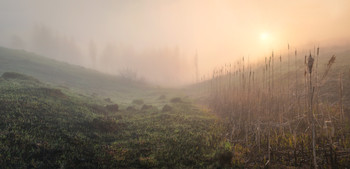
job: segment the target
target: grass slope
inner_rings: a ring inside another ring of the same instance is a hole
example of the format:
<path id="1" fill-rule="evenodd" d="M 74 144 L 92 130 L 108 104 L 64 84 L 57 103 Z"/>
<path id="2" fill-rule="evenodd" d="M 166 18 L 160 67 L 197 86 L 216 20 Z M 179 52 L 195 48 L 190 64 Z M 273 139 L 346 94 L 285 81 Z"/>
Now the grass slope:
<path id="1" fill-rule="evenodd" d="M 109 110 L 105 105 L 106 101 L 75 94 L 70 91 L 52 87 L 32 77 L 16 73 L 4 73 L 0 79 L 0 168 L 211 168 L 225 165 L 225 151 L 228 147 L 221 134 L 222 127 L 216 122 L 217 118 L 187 102 L 179 101 L 173 104 L 167 100 L 163 101 L 171 107 L 165 111 L 161 111 L 157 107 L 145 106 L 140 110 L 137 106 L 133 109 L 114 111 Z"/>
<path id="2" fill-rule="evenodd" d="M 17 50 L 0 47 L 0 74 L 7 72 L 17 72 L 26 74 L 37 78 L 41 81 L 65 88 L 70 88 L 75 90 L 80 93 L 86 93 L 90 95 L 98 95 L 102 97 L 111 97 L 115 99 L 120 99 L 117 101 L 123 102 L 142 95 L 147 95 L 148 91 L 152 91 L 151 87 L 141 83 L 137 83 L 120 77 L 105 74 L 79 66 L 69 64 L 44 57 L 21 50 Z"/>

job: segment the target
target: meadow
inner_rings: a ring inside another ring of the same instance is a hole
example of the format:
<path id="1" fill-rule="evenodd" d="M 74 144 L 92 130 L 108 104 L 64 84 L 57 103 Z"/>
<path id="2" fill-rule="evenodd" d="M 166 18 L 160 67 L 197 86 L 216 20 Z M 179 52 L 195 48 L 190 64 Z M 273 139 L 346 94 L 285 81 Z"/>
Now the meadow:
<path id="1" fill-rule="evenodd" d="M 56 61 L 23 51 L 1 48 L 0 107 L 0 168 L 194 168 L 213 168 L 228 165 L 230 160 L 222 160 L 224 155 L 230 150 L 228 144 L 221 135 L 223 128 L 218 117 L 207 109 L 195 105 L 192 100 L 180 92 L 169 89 L 156 88 L 149 85 L 95 72 L 84 68 Z"/>
<path id="2" fill-rule="evenodd" d="M 225 142 L 220 135 L 222 127 L 218 122 L 218 118 L 187 101 L 179 99 L 164 99 L 165 108 L 159 108 L 155 106 L 131 103 L 127 109 L 109 109 L 107 105 L 113 105 L 113 103 L 102 100 L 98 102 L 93 98 L 82 95 L 77 95 L 69 91 L 51 87 L 30 76 L 6 72 L 0 79 L 0 116 L 1 122 L 0 163 L 3 168 L 174 168 L 211 168 L 215 166 L 220 166 L 219 155 L 225 152 Z"/>
<path id="3" fill-rule="evenodd" d="M 315 48 L 315 52 L 300 54 L 293 49 L 283 56 L 273 53 L 262 62 L 253 64 L 243 57 L 232 63 L 214 69 L 211 78 L 187 87 L 176 89 L 160 88 L 144 83 L 104 74 L 95 71 L 42 57 L 25 51 L 0 48 L 0 130 L 0 168 L 317 168 L 345 168 L 350 165 L 350 149 L 349 100 L 350 94 L 348 88 L 350 82 L 349 51 L 342 51 L 335 54 Z"/>

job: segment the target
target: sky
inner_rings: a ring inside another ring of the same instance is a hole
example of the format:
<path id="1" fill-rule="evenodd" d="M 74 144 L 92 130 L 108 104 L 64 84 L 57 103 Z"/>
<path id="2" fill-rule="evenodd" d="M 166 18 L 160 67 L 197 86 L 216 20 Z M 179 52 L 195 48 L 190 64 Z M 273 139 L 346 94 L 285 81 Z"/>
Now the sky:
<path id="1" fill-rule="evenodd" d="M 140 76 L 160 84 L 184 84 L 194 82 L 195 71 L 193 67 L 196 53 L 200 75 L 206 75 L 216 66 L 233 61 L 243 55 L 252 59 L 266 56 L 271 50 L 283 52 L 287 49 L 288 42 L 294 48 L 302 48 L 304 44 L 325 45 L 340 43 L 348 44 L 350 37 L 350 0 L 298 0 L 288 1 L 266 0 L 252 0 L 248 1 L 238 0 L 73 0 L 61 0 L 57 1 L 43 0 L 0 0 L 0 46 L 23 48 L 45 55 L 51 55 L 55 57 L 71 54 L 80 55 L 80 59 L 73 60 L 57 58 L 63 60 L 93 68 L 109 73 L 116 73 L 113 63 L 106 67 L 107 62 L 120 62 L 118 70 L 129 68 L 139 72 Z M 56 46 L 51 47 L 66 51 L 58 52 L 54 50 L 41 50 L 39 44 L 32 45 L 42 38 L 35 37 L 35 32 L 42 28 L 48 30 L 55 42 Z M 119 59 L 108 58 L 104 63 L 101 58 L 104 54 L 119 57 Z M 96 59 L 90 59 L 92 42 Z M 171 66 L 175 57 L 176 66 Z M 107 48 L 115 52 L 107 52 Z M 162 65 L 154 69 L 155 65 Z M 172 67 L 171 71 L 166 69 Z M 60 47 L 56 47 L 58 43 Z"/>

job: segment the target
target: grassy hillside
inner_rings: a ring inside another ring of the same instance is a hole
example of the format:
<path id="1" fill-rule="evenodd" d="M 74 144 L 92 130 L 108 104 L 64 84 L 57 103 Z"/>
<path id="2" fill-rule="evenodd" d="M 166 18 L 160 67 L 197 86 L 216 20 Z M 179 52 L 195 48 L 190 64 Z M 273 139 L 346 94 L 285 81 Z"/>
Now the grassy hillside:
<path id="1" fill-rule="evenodd" d="M 225 143 L 220 134 L 222 129 L 218 122 L 216 117 L 188 102 L 178 99 L 169 100 L 162 98 L 167 108 L 161 109 L 154 106 L 137 105 L 133 104 L 126 109 L 118 109 L 105 106 L 114 104 L 91 97 L 75 94 L 70 91 L 52 87 L 32 77 L 16 73 L 4 73 L 0 79 L 0 166 L 7 168 L 163 168 L 204 168 L 225 165 L 224 154 L 225 150 L 232 148 Z"/>
<path id="2" fill-rule="evenodd" d="M 133 98 L 142 97 L 146 97 L 154 91 L 152 87 L 142 83 L 134 82 L 130 80 L 116 76 L 104 74 L 96 71 L 79 66 L 69 64 L 44 57 L 21 50 L 16 50 L 0 47 L 0 74 L 7 72 L 18 72 L 33 76 L 46 83 L 49 83 L 62 88 L 69 88 L 80 93 L 103 97 L 110 97 L 114 100 L 116 100 L 121 103 L 129 103 Z"/>
<path id="3" fill-rule="evenodd" d="M 206 111 L 191 104 L 188 99 L 179 97 L 173 98 L 176 94 L 172 90 L 154 89 L 144 84 L 134 82 L 113 76 L 39 56 L 24 51 L 0 48 L 0 99 L 0 166 L 7 168 L 164 168 L 211 168 L 217 166 L 224 166 L 230 163 L 226 156 L 230 157 L 231 153 L 226 154 L 232 147 L 226 143 L 221 135 L 222 126 L 216 121 L 220 120 Z"/>

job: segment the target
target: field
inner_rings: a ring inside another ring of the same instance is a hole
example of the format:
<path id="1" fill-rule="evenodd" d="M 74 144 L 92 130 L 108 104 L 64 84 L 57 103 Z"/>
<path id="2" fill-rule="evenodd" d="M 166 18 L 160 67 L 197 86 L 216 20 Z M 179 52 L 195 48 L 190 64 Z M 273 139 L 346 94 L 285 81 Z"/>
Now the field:
<path id="1" fill-rule="evenodd" d="M 220 134 L 221 127 L 218 123 L 216 117 L 186 101 L 176 99 L 172 102 L 167 99 L 162 100 L 167 108 L 161 109 L 154 106 L 148 106 L 132 104 L 126 109 L 112 109 L 104 105 L 113 105 L 113 103 L 101 101 L 81 95 L 76 95 L 68 91 L 49 87 L 32 77 L 15 73 L 5 73 L 0 79 L 1 96 L 0 101 L 1 126 L 0 165 L 11 168 L 107 168 L 146 168 L 153 167 L 157 168 L 168 167 L 182 168 L 193 167 L 207 167 L 219 165 L 217 155 L 225 151 L 225 143 Z"/>
<path id="2" fill-rule="evenodd" d="M 305 70 L 304 57 L 291 56 L 281 58 L 273 55 L 263 64 L 252 65 L 242 59 L 231 65 L 227 64 L 213 71 L 213 78 L 182 89 L 167 89 L 110 75 L 106 75 L 92 70 L 52 60 L 23 51 L 0 48 L 0 144 L 0 167 L 5 168 L 268 168 L 311 168 L 316 163 L 321 168 L 343 168 L 350 165 L 350 143 L 349 108 L 350 94 L 348 88 L 350 82 L 349 51 L 337 53 L 336 60 L 331 62 L 331 54 L 314 55 L 317 65 L 311 73 L 316 74 L 312 79 Z M 313 90 L 308 89 L 311 80 Z M 309 101 L 311 95 L 313 100 Z"/>
<path id="3" fill-rule="evenodd" d="M 323 1 L 317 0 L 298 1 L 254 0 L 247 1 L 233 0 L 89 0 L 57 1 L 35 0 L 28 1 L 0 0 L 0 169 L 137 169 L 141 168 L 166 169 L 350 169 L 350 0 Z"/>
<path id="4" fill-rule="evenodd" d="M 98 74 L 81 68 L 35 56 L 28 55 L 26 52 L 7 49 L 1 49 L 1 69 L 3 73 L 0 79 L 0 162 L 1 168 L 194 168 L 210 168 L 227 165 L 227 161 L 223 161 L 222 157 L 230 148 L 221 135 L 224 127 L 219 123 L 220 119 L 206 109 L 197 106 L 188 98 L 181 94 L 175 95 L 173 90 L 155 89 L 144 84 L 124 85 L 132 82 L 122 82 L 126 79 L 112 79 L 112 76 Z M 94 83 L 96 78 L 113 85 L 94 89 L 95 95 L 91 93 L 89 83 Z M 118 94 L 126 98 L 121 102 L 115 102 Z M 103 95 L 104 90 L 113 90 L 112 95 Z M 52 70 L 57 64 L 57 70 Z M 149 89 L 143 92 L 137 90 Z M 59 69 L 62 65 L 67 67 Z M 79 77 L 79 82 L 74 79 Z M 72 73 L 65 71 L 77 71 Z M 35 78 L 40 76 L 40 80 Z M 128 90 L 123 90 L 127 86 Z M 133 90 L 130 95 L 129 90 Z M 37 70 L 39 65 L 41 69 Z"/>

